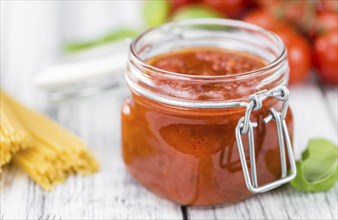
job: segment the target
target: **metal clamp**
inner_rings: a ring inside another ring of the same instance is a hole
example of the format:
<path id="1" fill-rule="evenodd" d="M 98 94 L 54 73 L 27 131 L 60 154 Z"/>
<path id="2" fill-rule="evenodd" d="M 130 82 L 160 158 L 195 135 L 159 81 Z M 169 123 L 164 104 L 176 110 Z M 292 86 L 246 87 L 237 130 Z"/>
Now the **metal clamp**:
<path id="1" fill-rule="evenodd" d="M 280 86 L 268 91 L 266 90 L 254 94 L 249 97 L 250 102 L 247 104 L 246 109 L 245 116 L 240 119 L 236 127 L 236 137 L 239 154 L 245 180 L 248 190 L 253 193 L 260 193 L 268 191 L 288 182 L 295 178 L 296 174 L 296 166 L 288 130 L 285 120 L 288 108 L 289 92 L 286 86 Z M 276 124 L 281 162 L 282 175 L 280 179 L 274 181 L 261 186 L 258 185 L 256 165 L 255 154 L 254 132 L 254 128 L 257 127 L 257 123 L 250 121 L 251 112 L 256 111 L 261 109 L 263 105 L 263 101 L 269 97 L 277 98 L 283 102 L 282 111 L 280 112 L 272 108 L 269 115 L 263 119 L 264 123 L 266 124 L 273 120 Z M 250 175 L 244 151 L 242 139 L 242 135 L 244 135 L 247 134 L 248 138 L 250 165 Z M 291 171 L 289 176 L 287 172 L 287 163 L 285 149 L 285 145 L 287 150 Z"/>

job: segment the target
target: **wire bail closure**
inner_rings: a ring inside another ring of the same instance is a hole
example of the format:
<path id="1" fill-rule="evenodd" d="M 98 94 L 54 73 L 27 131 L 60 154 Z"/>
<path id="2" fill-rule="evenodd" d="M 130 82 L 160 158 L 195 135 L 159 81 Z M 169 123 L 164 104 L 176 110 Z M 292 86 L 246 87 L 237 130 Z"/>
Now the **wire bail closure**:
<path id="1" fill-rule="evenodd" d="M 236 137 L 239 154 L 245 180 L 248 190 L 253 193 L 260 193 L 268 191 L 288 182 L 295 178 L 296 174 L 296 166 L 288 130 L 285 119 L 288 110 L 289 94 L 289 90 L 284 86 L 279 86 L 268 91 L 264 90 L 249 96 L 250 101 L 247 105 L 244 117 L 240 118 L 236 127 Z M 257 123 L 250 120 L 251 112 L 260 110 L 263 105 L 263 101 L 270 97 L 275 98 L 283 102 L 282 111 L 279 112 L 273 108 L 270 109 L 270 114 L 263 119 L 264 123 L 267 124 L 271 121 L 275 121 L 276 125 L 280 155 L 282 175 L 280 179 L 274 181 L 261 186 L 258 185 L 256 165 L 254 135 L 254 128 L 257 127 Z M 244 151 L 242 139 L 242 135 L 248 134 L 248 141 L 250 164 L 250 175 Z M 288 176 L 287 165 L 285 148 L 287 149 L 288 157 L 290 165 L 291 171 Z"/>

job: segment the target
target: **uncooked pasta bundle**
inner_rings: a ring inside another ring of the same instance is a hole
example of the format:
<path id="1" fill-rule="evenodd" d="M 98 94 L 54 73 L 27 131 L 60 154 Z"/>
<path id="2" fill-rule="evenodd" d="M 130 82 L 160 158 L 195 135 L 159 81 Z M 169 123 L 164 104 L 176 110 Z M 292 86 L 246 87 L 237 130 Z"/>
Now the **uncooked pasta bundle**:
<path id="1" fill-rule="evenodd" d="M 89 174 L 93 173 L 99 169 L 99 164 L 95 159 L 88 151 L 84 142 L 77 137 L 48 118 L 38 113 L 33 111 L 17 102 L 2 91 L 1 96 L 2 100 L 1 111 L 5 105 L 5 109 L 10 110 L 14 118 L 22 124 L 22 132 L 28 136 L 27 145 L 32 147 L 17 151 L 13 156 L 13 162 L 23 169 L 36 183 L 46 190 L 51 190 L 55 184 L 63 182 L 71 174 Z M 6 148 L 10 149 L 15 146 L 15 142 L 6 142 Z M 7 138 L 6 133 L 2 134 Z M 1 153 L 3 147 L 1 143 Z M 1 119 L 1 127 L 3 123 Z"/>
<path id="2" fill-rule="evenodd" d="M 32 141 L 30 136 L 24 126 L 15 116 L 11 110 L 6 102 L 3 102 L 3 92 L 0 95 L 0 106 L 1 104 L 0 113 L 0 173 L 1 171 L 1 167 L 10 162 L 12 156 L 20 150 L 26 149 L 32 145 Z"/>

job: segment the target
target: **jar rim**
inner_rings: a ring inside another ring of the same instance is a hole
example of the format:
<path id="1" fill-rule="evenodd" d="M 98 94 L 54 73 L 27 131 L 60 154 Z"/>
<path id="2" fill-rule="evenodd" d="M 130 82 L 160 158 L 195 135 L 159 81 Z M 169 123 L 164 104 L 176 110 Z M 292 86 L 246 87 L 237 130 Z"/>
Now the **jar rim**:
<path id="1" fill-rule="evenodd" d="M 237 20 L 230 19 L 216 18 L 197 18 L 193 19 L 188 19 L 177 21 L 172 21 L 150 29 L 141 33 L 138 37 L 134 39 L 130 45 L 130 55 L 134 58 L 133 61 L 152 71 L 157 74 L 161 74 L 162 77 L 174 78 L 184 80 L 212 80 L 225 81 L 235 79 L 243 79 L 255 76 L 260 74 L 279 65 L 283 61 L 286 56 L 286 50 L 285 46 L 283 42 L 279 36 L 273 32 L 267 30 L 256 25 L 241 21 Z M 266 35 L 275 41 L 277 45 L 279 54 L 276 56 L 273 61 L 270 62 L 266 65 L 261 68 L 234 74 L 212 76 L 208 75 L 191 75 L 165 70 L 154 66 L 148 63 L 138 55 L 136 51 L 136 47 L 138 42 L 144 37 L 149 34 L 155 31 L 162 29 L 169 29 L 175 26 L 183 26 L 185 25 L 216 25 L 231 26 L 235 28 L 245 28 L 251 31 L 255 31 Z"/>

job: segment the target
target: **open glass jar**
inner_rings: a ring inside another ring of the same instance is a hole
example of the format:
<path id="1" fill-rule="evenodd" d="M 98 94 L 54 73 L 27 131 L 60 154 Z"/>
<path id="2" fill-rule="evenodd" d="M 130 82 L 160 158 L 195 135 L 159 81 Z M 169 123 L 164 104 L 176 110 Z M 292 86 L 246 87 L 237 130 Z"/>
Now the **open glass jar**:
<path id="1" fill-rule="evenodd" d="M 289 69 L 285 47 L 279 37 L 272 33 L 253 25 L 238 21 L 222 19 L 196 19 L 169 23 L 143 33 L 131 45 L 126 79 L 132 94 L 125 102 L 122 108 L 122 145 L 124 162 L 133 176 L 147 188 L 156 194 L 181 204 L 190 205 L 211 205 L 223 203 L 232 203 L 250 197 L 254 193 L 265 192 L 291 180 L 295 175 L 295 167 L 291 144 L 293 122 L 291 113 L 288 109 L 288 94 L 287 85 Z M 264 67 L 253 71 L 220 76 L 187 75 L 163 70 L 149 64 L 149 60 L 155 56 L 184 48 L 201 48 L 199 47 L 221 48 L 257 56 L 268 64 Z"/>

